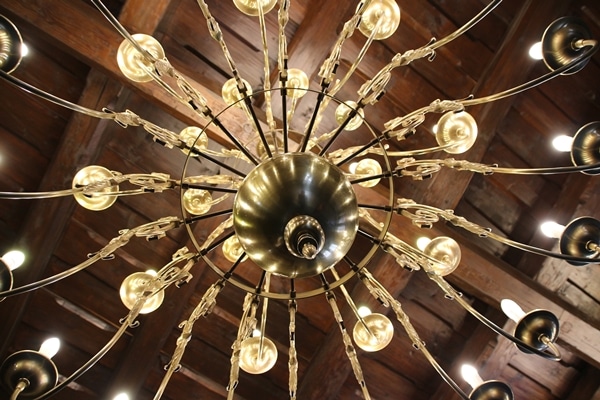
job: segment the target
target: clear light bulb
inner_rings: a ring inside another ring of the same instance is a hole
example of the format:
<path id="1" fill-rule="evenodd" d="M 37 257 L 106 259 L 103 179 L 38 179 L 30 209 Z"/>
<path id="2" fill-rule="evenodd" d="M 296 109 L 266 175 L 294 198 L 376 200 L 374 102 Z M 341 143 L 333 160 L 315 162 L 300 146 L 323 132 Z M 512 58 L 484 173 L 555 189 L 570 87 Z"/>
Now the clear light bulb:
<path id="1" fill-rule="evenodd" d="M 363 318 L 371 314 L 371 310 L 367 307 L 366 306 L 362 306 L 358 308 L 358 315 L 362 318 Z"/>
<path id="2" fill-rule="evenodd" d="M 58 352 L 60 348 L 60 341 L 58 338 L 54 337 L 48 339 L 43 342 L 39 350 L 39 354 L 40 353 L 49 359 L 50 359 L 55 356 Z"/>
<path id="3" fill-rule="evenodd" d="M 541 230 L 544 235 L 550 238 L 556 238 L 556 239 L 560 238 L 565 228 L 566 227 L 553 221 L 546 221 L 539 226 Z"/>
<path id="4" fill-rule="evenodd" d="M 552 140 L 552 144 L 554 148 L 558 151 L 563 152 L 570 152 L 572 148 L 573 141 L 573 137 L 572 137 L 565 135 L 559 135 Z"/>
<path id="5" fill-rule="evenodd" d="M 512 300 L 508 299 L 503 299 L 501 302 L 501 308 L 504 313 L 507 316 L 517 324 L 526 314 L 518 304 Z"/>
<path id="6" fill-rule="evenodd" d="M 17 268 L 22 265 L 25 259 L 25 255 L 21 251 L 15 250 L 13 250 L 8 252 L 1 257 L 2 261 L 8 266 L 11 271 Z"/>
<path id="7" fill-rule="evenodd" d="M 529 55 L 532 59 L 539 60 L 543 59 L 542 44 L 541 42 L 537 42 L 532 45 L 529 50 Z"/>
<path id="8" fill-rule="evenodd" d="M 474 389 L 482 385 L 484 382 L 480 376 L 476 368 L 468 364 L 464 364 L 461 368 L 461 374 L 464 380 Z"/>
<path id="9" fill-rule="evenodd" d="M 121 392 L 123 393 L 120 393 L 113 398 L 113 400 L 128 400 L 130 399 L 127 393 Z"/>
<path id="10" fill-rule="evenodd" d="M 419 250 L 424 251 L 424 250 L 426 247 L 431 241 L 431 239 L 426 237 L 419 237 L 416 242 L 416 245 Z"/>

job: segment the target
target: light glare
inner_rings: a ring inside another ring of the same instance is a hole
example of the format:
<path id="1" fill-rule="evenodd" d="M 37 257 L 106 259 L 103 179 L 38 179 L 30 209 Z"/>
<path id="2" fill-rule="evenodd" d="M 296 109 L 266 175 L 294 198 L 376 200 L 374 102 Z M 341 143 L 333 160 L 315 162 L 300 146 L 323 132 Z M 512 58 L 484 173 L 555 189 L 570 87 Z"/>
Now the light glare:
<path id="1" fill-rule="evenodd" d="M 543 59 L 542 44 L 541 42 L 537 42 L 530 47 L 529 52 L 529 56 L 535 60 L 539 60 Z"/>

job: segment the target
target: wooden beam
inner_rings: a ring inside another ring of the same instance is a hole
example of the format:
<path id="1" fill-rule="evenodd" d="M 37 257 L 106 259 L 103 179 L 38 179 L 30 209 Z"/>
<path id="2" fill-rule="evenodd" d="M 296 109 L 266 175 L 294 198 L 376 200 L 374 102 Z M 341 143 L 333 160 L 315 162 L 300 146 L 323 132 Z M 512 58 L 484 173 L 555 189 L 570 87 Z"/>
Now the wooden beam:
<path id="1" fill-rule="evenodd" d="M 175 0 L 166 0 L 151 4 L 153 5 L 148 7 L 148 2 L 144 0 L 127 0 L 120 11 L 119 20 L 132 34 L 138 33 L 153 34 L 164 17 L 167 11 L 174 1 Z"/>

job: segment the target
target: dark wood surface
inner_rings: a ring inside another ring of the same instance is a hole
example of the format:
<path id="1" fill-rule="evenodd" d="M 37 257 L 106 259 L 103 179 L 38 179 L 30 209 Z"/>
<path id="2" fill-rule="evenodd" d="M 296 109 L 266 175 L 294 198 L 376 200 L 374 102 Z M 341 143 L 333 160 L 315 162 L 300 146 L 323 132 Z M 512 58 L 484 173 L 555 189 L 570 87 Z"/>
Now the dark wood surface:
<path id="1" fill-rule="evenodd" d="M 430 351 L 466 392 L 469 388 L 458 375 L 462 362 L 475 363 L 484 379 L 501 379 L 511 385 L 517 399 L 600 400 L 600 272 L 596 266 L 578 267 L 521 252 L 440 223 L 425 232 L 396 214 L 389 230 L 411 244 L 419 236 L 450 235 L 462 244 L 462 265 L 448 279 L 478 311 L 509 331 L 514 327 L 499 310 L 499 300 L 510 296 L 526 310 L 545 308 L 555 313 L 562 323 L 558 344 L 564 357 L 558 364 L 519 352 L 514 345 L 482 326 L 454 302 L 447 300 L 422 271 L 409 272 L 400 268 L 389 255 L 379 251 L 368 267 L 401 303 Z M 120 74 L 115 55 L 121 38 L 89 1 L 41 1 L 3 0 L 0 11 L 18 26 L 31 51 L 14 75 L 49 92 L 92 109 L 131 110 L 153 122 L 177 132 L 186 126 L 206 123 L 187 107 L 176 102 L 156 84 L 133 84 Z M 366 108 L 366 120 L 379 132 L 385 122 L 438 99 L 483 96 L 518 84 L 546 72 L 543 63 L 530 60 L 526 53 L 550 22 L 563 15 L 577 15 L 587 23 L 595 38 L 600 38 L 600 6 L 595 0 L 547 1 L 505 0 L 491 15 L 465 35 L 438 50 L 435 61 L 421 60 L 394 71 L 388 91 L 376 106 Z M 155 144 L 141 128 L 126 128 L 73 113 L 0 82 L 0 191 L 54 190 L 69 187 L 76 170 L 93 163 L 124 173 L 163 172 L 179 178 L 186 155 Z M 59 336 L 63 345 L 55 360 L 61 375 L 68 376 L 105 344 L 127 312 L 117 296 L 120 283 L 128 274 L 165 265 L 177 249 L 192 243 L 181 228 L 154 242 L 137 239 L 116 252 L 115 260 L 98 263 L 82 273 L 34 293 L 6 299 L 0 305 L 0 359 L 17 350 L 36 349 L 47 336 Z M 581 174 L 543 177 L 483 176 L 450 170 L 423 181 L 397 180 L 394 195 L 447 209 L 513 239 L 552 250 L 557 244 L 541 235 L 537 226 L 552 215 L 563 224 L 580 215 L 600 216 L 598 179 Z M 98 213 L 80 208 L 73 199 L 0 202 L 0 253 L 17 246 L 26 250 L 27 263 L 15 272 L 16 286 L 53 274 L 80 263 L 124 229 L 180 212 L 178 192 L 120 198 L 110 209 Z M 479 125 L 479 139 L 473 150 L 455 157 L 518 168 L 569 165 L 569 156 L 555 152 L 549 142 L 558 133 L 573 135 L 581 126 L 598 119 L 600 107 L 600 60 L 597 54 L 583 70 L 503 101 L 470 109 Z M 186 319 L 217 275 L 201 262 L 192 269 L 193 281 L 179 289 L 170 288 L 161 309 L 140 318 L 141 326 L 129 330 L 110 353 L 74 384 L 55 396 L 59 399 L 110 399 L 120 390 L 130 390 L 136 400 L 150 399 L 159 384 L 180 332 L 177 324 Z M 107 3 L 130 31 L 152 34 L 162 42 L 171 63 L 204 95 L 215 112 L 222 110 L 221 85 L 231 74 L 218 46 L 211 38 L 197 3 L 190 0 L 151 1 L 115 0 Z M 231 345 L 236 336 L 244 293 L 228 284 L 210 316 L 197 322 L 180 371 L 174 375 L 163 399 L 226 399 Z M 297 324 L 300 399 L 360 399 L 362 395 L 344 353 L 341 335 L 323 296 L 299 301 Z M 484 0 L 400 1 L 403 20 L 395 36 L 373 45 L 355 76 L 338 94 L 341 99 L 356 99 L 356 90 L 395 55 L 451 33 L 485 6 Z M 458 399 L 396 323 L 394 340 L 382 353 L 358 353 L 369 390 L 374 399 Z M 354 2 L 294 0 L 286 33 L 289 44 L 289 66 L 301 68 L 311 77 L 311 88 L 319 89 L 318 70 L 345 22 L 355 8 Z M 238 68 L 256 91 L 262 87 L 263 67 L 257 19 L 243 16 L 229 1 L 206 1 L 221 27 Z M 270 372 L 257 376 L 241 373 L 236 399 L 287 399 L 288 310 L 285 302 L 271 301 L 267 334 L 278 344 L 279 360 Z M 434 146 L 431 131 L 436 119 L 429 117 L 412 138 L 390 144 L 396 151 Z M 365 40 L 358 31 L 347 41 L 338 74 L 344 74 Z M 272 85 L 276 85 L 276 10 L 266 16 L 269 35 Z M 358 303 L 370 302 L 376 312 L 394 315 L 374 302 L 361 284 L 351 280 L 346 286 Z M 245 136 L 243 112 L 230 112 L 225 119 L 234 134 Z M 360 129 L 351 135 L 342 135 L 336 146 L 363 144 L 368 133 Z M 361 198 L 380 205 L 387 192 L 385 184 L 361 194 Z M 349 331 L 356 320 L 338 292 L 338 302 Z M 196 237 L 206 237 L 220 220 L 194 226 Z M 315 101 L 299 100 L 297 114 L 310 115 Z M 326 114 L 319 129 L 324 132 L 336 127 L 332 115 Z M 215 144 L 228 142 L 218 129 L 208 129 Z M 208 161 L 195 166 L 200 173 L 217 170 Z M 242 277 L 251 281 L 259 274 L 249 271 Z M 281 105 L 273 104 L 278 119 Z"/>

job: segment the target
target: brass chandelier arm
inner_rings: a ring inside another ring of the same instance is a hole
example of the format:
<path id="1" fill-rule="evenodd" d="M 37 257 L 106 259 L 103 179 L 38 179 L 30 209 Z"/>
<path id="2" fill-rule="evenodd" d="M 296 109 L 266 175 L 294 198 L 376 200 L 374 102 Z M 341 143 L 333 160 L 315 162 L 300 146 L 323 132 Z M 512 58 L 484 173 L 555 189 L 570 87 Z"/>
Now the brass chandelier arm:
<path id="1" fill-rule="evenodd" d="M 154 400 L 160 399 L 173 373 L 178 371 L 181 367 L 180 363 L 187 345 L 191 339 L 193 326 L 199 318 L 208 316 L 212 311 L 216 304 L 216 298 L 225 285 L 225 279 L 220 279 L 209 287 L 196 307 L 192 312 L 187 320 L 182 322 L 178 327 L 183 330 L 176 342 L 176 348 L 168 364 L 165 368 L 167 371 L 154 397 Z"/>
<path id="2" fill-rule="evenodd" d="M 71 375 L 63 380 L 62 382 L 49 391 L 38 397 L 34 400 L 41 400 L 49 398 L 77 379 L 98 362 L 101 358 L 105 356 L 108 352 L 118 341 L 126 331 L 128 327 L 132 326 L 136 323 L 135 320 L 139 314 L 139 309 L 146 299 L 141 298 L 137 301 L 140 303 L 140 307 L 134 313 L 134 310 L 130 311 L 118 330 L 102 349 Z"/>
<path id="3" fill-rule="evenodd" d="M 350 362 L 356 379 L 360 387 L 365 400 L 369 400 L 371 399 L 357 355 L 356 350 L 348 333 L 338 306 L 336 302 L 336 298 L 333 292 L 329 291 L 325 295 L 328 302 L 333 312 L 336 321 L 341 332 L 345 350 L 345 352 Z"/>
<path id="4" fill-rule="evenodd" d="M 236 83 L 239 92 L 242 96 L 244 102 L 252 117 L 251 120 L 254 124 L 257 133 L 261 140 L 267 154 L 270 159 L 272 154 L 264 133 L 249 98 L 246 87 L 228 48 L 226 43 L 223 38 L 223 34 L 218 23 L 211 14 L 208 6 L 204 0 L 196 0 L 206 20 L 208 28 L 212 38 L 217 41 L 221 48 L 225 59 L 228 64 Z M 234 138 L 230 140 L 235 140 L 236 146 L 245 152 L 244 147 Z M 250 153 L 246 155 L 252 160 L 256 160 L 253 155 Z"/>
<path id="5" fill-rule="evenodd" d="M 43 199 L 65 197 L 73 195 L 74 193 L 78 193 L 82 192 L 83 188 L 77 188 L 73 189 L 68 189 L 55 191 L 37 192 L 0 192 L 0 199 L 11 199 L 15 200 L 22 199 Z"/>
<path id="6" fill-rule="evenodd" d="M 43 99 L 68 109 L 99 119 L 109 119 L 114 120 L 115 118 L 113 114 L 109 112 L 102 112 L 87 108 L 63 99 L 36 87 L 13 76 L 0 69 L 0 77 L 9 83 L 16 87 L 39 97 Z"/>
<path id="7" fill-rule="evenodd" d="M 431 269 L 424 267 L 430 279 L 434 281 L 444 292 L 450 299 L 458 302 L 461 307 L 462 307 L 486 326 L 498 334 L 508 339 L 520 348 L 524 348 L 528 351 L 544 358 L 554 361 L 561 361 L 561 354 L 557 347 L 546 337 L 541 339 L 548 348 L 549 351 L 541 351 L 520 340 L 504 330 L 481 314 L 462 298 L 462 294 L 454 289 L 444 278 L 436 274 Z"/>
<path id="8" fill-rule="evenodd" d="M 222 131 L 233 143 L 250 160 L 256 165 L 258 162 L 254 156 L 238 141 L 236 137 L 229 132 L 213 113 L 207 103 L 206 99 L 194 88 L 190 85 L 187 81 L 169 62 L 166 58 L 160 60 L 143 48 L 109 11 L 104 5 L 101 0 L 91 0 L 94 5 L 100 10 L 103 15 L 128 42 L 151 64 L 153 69 L 143 63 L 138 63 L 138 67 L 142 69 L 157 83 L 172 96 L 185 105 L 190 107 L 204 117 L 216 120 L 215 125 L 219 127 Z M 234 74 L 236 76 L 239 90 L 240 85 L 244 87 L 243 92 L 246 90 L 239 76 L 236 72 L 237 70 L 222 38 L 222 34 L 216 22 L 210 14 L 206 5 L 202 0 L 199 0 L 202 9 L 208 13 L 207 22 L 209 18 L 214 22 L 214 27 L 219 34 L 221 44 Z M 162 79 L 162 75 L 166 75 L 174 78 L 185 97 L 181 96 Z M 256 125 L 257 130 L 261 132 L 260 125 Z M 209 21 L 209 27 L 213 26 Z M 216 33 L 212 36 L 219 41 L 215 36 Z"/>
<path id="9" fill-rule="evenodd" d="M 468 220 L 461 216 L 456 216 L 452 210 L 444 210 L 430 206 L 416 203 L 411 200 L 403 199 L 399 199 L 396 211 L 400 214 L 412 220 L 413 224 L 422 227 L 431 227 L 433 223 L 438 222 L 440 218 L 483 238 L 489 238 L 498 242 L 527 252 L 580 264 L 600 264 L 600 258 L 594 258 L 578 257 L 551 251 L 517 242 L 504 237 L 492 232 L 490 228 L 483 227 Z M 408 210 L 416 210 L 415 214 Z"/>
<path id="10" fill-rule="evenodd" d="M 73 275 L 83 270 L 98 261 L 108 257 L 110 255 L 102 256 L 99 251 L 85 261 L 76 266 L 55 275 L 10 290 L 0 292 L 0 300 L 9 297 L 36 290 L 38 289 L 57 282 L 63 279 Z"/>
<path id="11" fill-rule="evenodd" d="M 165 217 L 153 222 L 130 229 L 126 229 L 120 232 L 120 235 L 112 239 L 108 244 L 98 251 L 89 255 L 88 259 L 74 267 L 57 274 L 29 284 L 0 293 L 0 299 L 13 296 L 38 289 L 45 286 L 55 283 L 85 269 L 99 260 L 107 260 L 112 259 L 114 252 L 128 243 L 133 236 L 142 237 L 149 239 L 157 239 L 165 236 L 167 230 L 178 227 L 183 221 L 175 217 Z"/>
<path id="12" fill-rule="evenodd" d="M 419 336 L 416 330 L 410 321 L 409 317 L 404 311 L 400 302 L 391 295 L 384 286 L 380 284 L 365 267 L 359 273 L 360 280 L 366 287 L 374 298 L 381 302 L 386 307 L 390 307 L 394 312 L 398 320 L 402 325 L 412 343 L 414 348 L 422 352 L 428 361 L 434 368 L 446 383 L 464 400 L 469 400 L 470 398 L 456 383 L 440 365 L 426 347 L 425 343 Z"/>
<path id="13" fill-rule="evenodd" d="M 579 172 L 588 172 L 600 169 L 600 163 L 587 165 L 534 168 L 515 168 L 499 167 L 496 165 L 492 165 L 472 162 L 467 160 L 457 160 L 453 158 L 440 159 L 418 160 L 411 158 L 403 158 L 397 162 L 398 166 L 394 172 L 394 176 L 409 176 L 415 179 L 422 179 L 427 177 L 433 173 L 437 172 L 443 167 L 451 168 L 460 171 L 468 171 L 488 175 L 495 173 L 521 175 L 549 175 Z"/>
<path id="14" fill-rule="evenodd" d="M 568 63 L 541 76 L 525 83 L 507 90 L 487 96 L 478 98 L 468 99 L 460 101 L 465 107 L 483 104 L 503 99 L 533 88 L 542 84 L 570 70 L 580 63 L 590 60 L 592 56 L 596 53 L 599 47 L 597 40 L 586 40 L 581 43 L 586 45 L 581 56 Z"/>
<path id="15" fill-rule="evenodd" d="M 155 281 L 160 283 L 160 287 L 155 290 L 145 290 L 138 296 L 129 313 L 120 321 L 121 326 L 113 336 L 101 350 L 71 375 L 65 379 L 57 386 L 35 399 L 36 400 L 42 400 L 52 396 L 77 379 L 98 362 L 117 342 L 123 335 L 128 327 L 136 328 L 140 322 L 135 320 L 141 312 L 144 305 L 149 298 L 155 295 L 158 291 L 162 291 L 172 284 L 184 280 L 188 280 L 189 271 L 197 255 L 186 251 L 185 247 L 174 254 L 173 260 L 159 271 L 159 274 L 153 280 L 146 283 L 146 288 L 152 288 Z M 182 261 L 187 261 L 186 265 L 183 269 L 175 268 L 174 265 Z"/>

